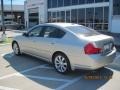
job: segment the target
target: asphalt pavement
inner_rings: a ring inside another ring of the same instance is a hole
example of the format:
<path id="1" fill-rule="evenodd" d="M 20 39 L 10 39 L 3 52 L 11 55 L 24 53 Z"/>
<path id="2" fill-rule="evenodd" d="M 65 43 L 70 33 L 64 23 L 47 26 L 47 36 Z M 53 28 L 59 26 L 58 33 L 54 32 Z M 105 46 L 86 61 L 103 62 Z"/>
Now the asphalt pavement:
<path id="1" fill-rule="evenodd" d="M 5 32 L 7 37 L 14 37 L 20 35 L 24 32 L 26 31 L 24 30 L 19 31 L 21 30 L 9 30 Z M 0 39 L 1 37 L 3 33 L 4 32 L 0 31 Z"/>

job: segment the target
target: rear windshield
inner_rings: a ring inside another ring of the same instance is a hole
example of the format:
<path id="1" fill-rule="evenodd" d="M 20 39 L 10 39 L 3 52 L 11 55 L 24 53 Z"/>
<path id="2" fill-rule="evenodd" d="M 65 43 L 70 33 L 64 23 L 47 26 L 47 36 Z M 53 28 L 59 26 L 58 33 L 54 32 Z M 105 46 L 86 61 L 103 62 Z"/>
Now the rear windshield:
<path id="1" fill-rule="evenodd" d="M 71 26 L 65 27 L 70 30 L 74 33 L 79 35 L 82 34 L 86 35 L 87 36 L 95 35 L 99 35 L 99 33 L 92 29 L 84 26 L 76 25 L 75 26 Z"/>

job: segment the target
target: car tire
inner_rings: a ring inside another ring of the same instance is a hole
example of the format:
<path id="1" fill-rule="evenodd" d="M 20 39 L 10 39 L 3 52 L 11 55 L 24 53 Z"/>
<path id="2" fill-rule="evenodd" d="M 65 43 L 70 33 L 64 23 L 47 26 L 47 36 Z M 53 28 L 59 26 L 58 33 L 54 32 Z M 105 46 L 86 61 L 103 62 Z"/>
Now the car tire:
<path id="1" fill-rule="evenodd" d="M 14 54 L 18 56 L 19 55 L 21 55 L 20 49 L 18 44 L 19 43 L 15 42 L 12 44 L 12 48 L 14 52 Z"/>
<path id="2" fill-rule="evenodd" d="M 66 74 L 71 71 L 71 68 L 69 60 L 66 55 L 65 55 L 61 53 L 58 53 L 54 55 L 53 60 L 53 64 L 56 71 L 62 74 Z"/>

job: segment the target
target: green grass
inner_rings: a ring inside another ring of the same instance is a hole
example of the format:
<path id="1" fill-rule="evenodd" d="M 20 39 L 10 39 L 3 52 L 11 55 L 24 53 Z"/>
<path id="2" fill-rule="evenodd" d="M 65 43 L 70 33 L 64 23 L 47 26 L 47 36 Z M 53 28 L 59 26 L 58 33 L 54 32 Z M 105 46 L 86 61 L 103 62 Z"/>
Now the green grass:
<path id="1" fill-rule="evenodd" d="M 12 38 L 6 38 L 5 41 L 0 41 L 0 44 L 7 44 L 12 42 Z"/>

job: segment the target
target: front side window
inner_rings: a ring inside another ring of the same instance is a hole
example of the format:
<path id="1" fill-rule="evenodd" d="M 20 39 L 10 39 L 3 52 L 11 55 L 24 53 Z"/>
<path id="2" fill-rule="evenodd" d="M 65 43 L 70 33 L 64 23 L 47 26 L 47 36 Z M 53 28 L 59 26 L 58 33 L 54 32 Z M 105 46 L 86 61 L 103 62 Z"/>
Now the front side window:
<path id="1" fill-rule="evenodd" d="M 48 27 L 45 28 L 45 30 L 44 37 L 49 38 L 62 38 L 65 34 L 65 32 L 64 31 L 57 28 L 48 26 Z"/>
<path id="2" fill-rule="evenodd" d="M 33 29 L 28 33 L 29 37 L 40 37 L 40 34 L 42 30 L 42 27 L 38 26 L 40 27 L 36 27 Z"/>

